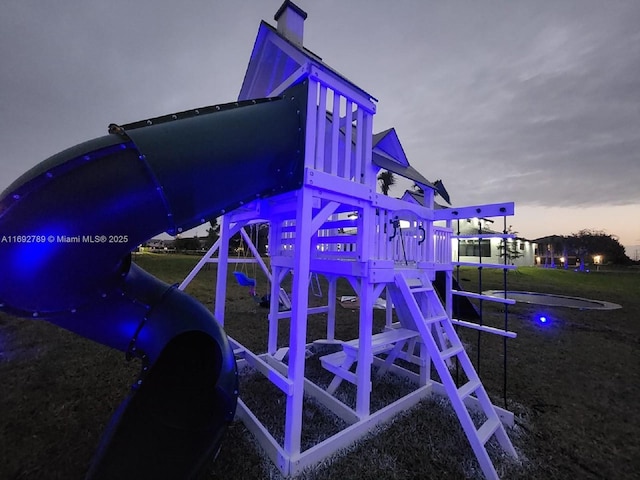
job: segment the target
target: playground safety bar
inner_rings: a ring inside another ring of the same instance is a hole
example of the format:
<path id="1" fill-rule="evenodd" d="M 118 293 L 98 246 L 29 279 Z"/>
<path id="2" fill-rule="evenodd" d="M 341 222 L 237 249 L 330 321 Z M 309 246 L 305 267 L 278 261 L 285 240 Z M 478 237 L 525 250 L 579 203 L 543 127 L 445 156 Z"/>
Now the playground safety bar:
<path id="1" fill-rule="evenodd" d="M 175 234 L 193 227 L 252 200 L 299 188 L 302 182 L 307 94 L 306 82 L 301 82 L 274 98 L 207 107 L 121 126 L 111 124 L 108 135 L 85 142 L 51 157 L 25 173 L 0 195 L 0 264 L 4 267 L 0 282 L 0 310 L 18 316 L 45 320 L 142 360 L 142 372 L 131 393 L 114 414 L 86 478 L 193 478 L 218 450 L 227 425 L 234 416 L 238 395 L 237 370 L 234 354 L 223 329 L 204 306 L 174 286 L 167 285 L 132 263 L 130 253 L 139 245 L 161 232 Z"/>

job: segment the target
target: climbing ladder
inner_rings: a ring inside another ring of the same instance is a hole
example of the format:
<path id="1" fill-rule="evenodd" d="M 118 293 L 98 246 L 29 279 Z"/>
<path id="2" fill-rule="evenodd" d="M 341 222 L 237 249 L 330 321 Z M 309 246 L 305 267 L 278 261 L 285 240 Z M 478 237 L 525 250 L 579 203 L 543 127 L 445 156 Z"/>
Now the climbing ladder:
<path id="1" fill-rule="evenodd" d="M 505 452 L 515 458 L 517 454 L 496 411 L 439 298 L 426 274 L 418 269 L 397 270 L 394 284 L 390 284 L 389 288 L 402 328 L 419 331 L 422 344 L 426 347 L 427 353 L 437 372 L 484 474 L 487 479 L 499 479 L 498 475 L 488 454 L 486 444 L 494 435 Z M 457 386 L 448 365 L 450 361 L 457 358 L 466 381 L 459 387 Z M 479 406 L 479 416 L 483 417 L 477 426 L 466 405 L 464 400 L 474 395 Z"/>

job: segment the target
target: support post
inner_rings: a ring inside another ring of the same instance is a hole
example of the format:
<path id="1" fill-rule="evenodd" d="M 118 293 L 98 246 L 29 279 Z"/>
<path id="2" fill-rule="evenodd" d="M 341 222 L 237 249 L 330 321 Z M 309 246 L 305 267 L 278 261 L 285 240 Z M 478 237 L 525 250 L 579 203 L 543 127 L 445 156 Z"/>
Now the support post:
<path id="1" fill-rule="evenodd" d="M 357 382 L 356 412 L 361 418 L 370 414 L 371 374 L 371 369 L 373 360 L 371 343 L 372 339 L 373 307 L 373 285 L 367 281 L 363 279 L 360 288 L 359 343 L 357 366 L 356 372 Z"/>
<path id="2" fill-rule="evenodd" d="M 292 392 L 287 398 L 285 425 L 284 451 L 293 462 L 300 456 L 301 446 L 302 419 L 307 322 L 308 296 L 308 282 L 310 267 L 311 232 L 312 204 L 312 192 L 304 186 L 299 193 L 296 217 L 296 232 L 295 245 L 294 276 L 292 288 L 292 312 L 290 326 L 290 344 L 288 377 L 293 386 Z"/>
<path id="3" fill-rule="evenodd" d="M 373 360 L 372 347 L 373 302 L 375 302 L 373 285 L 368 278 L 362 278 L 360 282 L 359 342 L 358 361 L 356 372 L 357 384 L 356 412 L 361 418 L 370 414 L 371 376 L 371 369 Z M 359 259 L 366 259 L 371 258 L 371 245 L 369 240 L 374 229 L 374 209 L 363 209 L 358 220 L 358 229 L 360 233 L 358 241 Z"/>
<path id="4" fill-rule="evenodd" d="M 282 267 L 273 266 L 272 269 L 272 277 L 270 295 L 269 329 L 268 334 L 268 352 L 270 355 L 274 355 L 278 348 L 278 340 L 279 320 L 278 316 L 279 310 L 280 283 Z"/>
<path id="5" fill-rule="evenodd" d="M 336 298 L 337 292 L 337 277 L 333 276 L 328 276 L 328 290 L 327 294 L 328 298 L 327 327 L 327 340 L 331 341 L 335 341 L 335 326 L 336 306 L 337 302 Z"/>
<path id="6" fill-rule="evenodd" d="M 214 315 L 217 321 L 224 326 L 224 320 L 227 280 L 229 243 L 231 235 L 229 221 L 227 217 L 223 216 L 220 221 L 220 231 L 218 257 L 218 263 L 216 285 L 215 296 L 213 300 L 214 304 Z"/>

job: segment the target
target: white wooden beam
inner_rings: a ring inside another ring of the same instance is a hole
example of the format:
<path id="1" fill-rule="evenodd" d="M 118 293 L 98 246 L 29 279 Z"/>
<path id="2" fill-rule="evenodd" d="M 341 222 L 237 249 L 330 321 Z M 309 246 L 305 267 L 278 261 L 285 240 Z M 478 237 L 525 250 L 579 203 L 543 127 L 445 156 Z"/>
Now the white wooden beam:
<path id="1" fill-rule="evenodd" d="M 295 258 L 294 275 L 292 285 L 292 300 L 289 347 L 289 378 L 294 386 L 292 394 L 287 396 L 286 405 L 284 450 L 290 458 L 299 457 L 301 449 L 301 441 L 306 351 L 306 344 L 308 297 L 308 280 L 310 268 L 311 227 L 312 205 L 312 192 L 304 187 L 299 192 L 296 217 Z"/>
<path id="2" fill-rule="evenodd" d="M 461 207 L 441 209 L 434 211 L 433 217 L 434 221 L 442 220 L 461 219 L 466 219 L 480 217 L 482 218 L 504 216 L 513 216 L 515 209 L 513 201 L 509 203 L 503 203 Z"/>
<path id="3" fill-rule="evenodd" d="M 305 63 L 296 70 L 286 79 L 279 85 L 272 90 L 267 96 L 270 97 L 275 97 L 281 95 L 284 90 L 295 84 L 304 77 L 308 75 L 310 68 L 310 63 Z"/>
<path id="4" fill-rule="evenodd" d="M 220 238 L 218 238 L 211 248 L 207 251 L 196 265 L 183 281 L 182 281 L 178 287 L 178 289 L 184 291 L 187 286 L 205 265 L 210 262 L 210 260 L 218 249 L 220 245 Z"/>
<path id="5" fill-rule="evenodd" d="M 349 85 L 333 73 L 325 70 L 322 70 L 313 64 L 310 69 L 309 77 L 322 83 L 329 86 L 343 96 L 357 104 L 361 108 L 367 111 L 371 114 L 375 114 L 376 110 L 376 104 L 372 101 L 372 97 L 367 94 L 366 97 L 363 92 Z"/>

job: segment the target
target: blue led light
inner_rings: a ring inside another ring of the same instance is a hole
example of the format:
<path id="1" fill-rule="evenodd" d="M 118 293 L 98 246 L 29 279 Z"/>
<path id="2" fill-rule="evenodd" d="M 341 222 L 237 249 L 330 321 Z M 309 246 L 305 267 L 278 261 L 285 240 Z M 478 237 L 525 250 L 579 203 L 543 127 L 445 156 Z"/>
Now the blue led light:
<path id="1" fill-rule="evenodd" d="M 536 323 L 543 325 L 546 325 L 550 323 L 550 317 L 545 314 L 539 314 L 541 313 L 537 314 L 534 316 Z"/>

